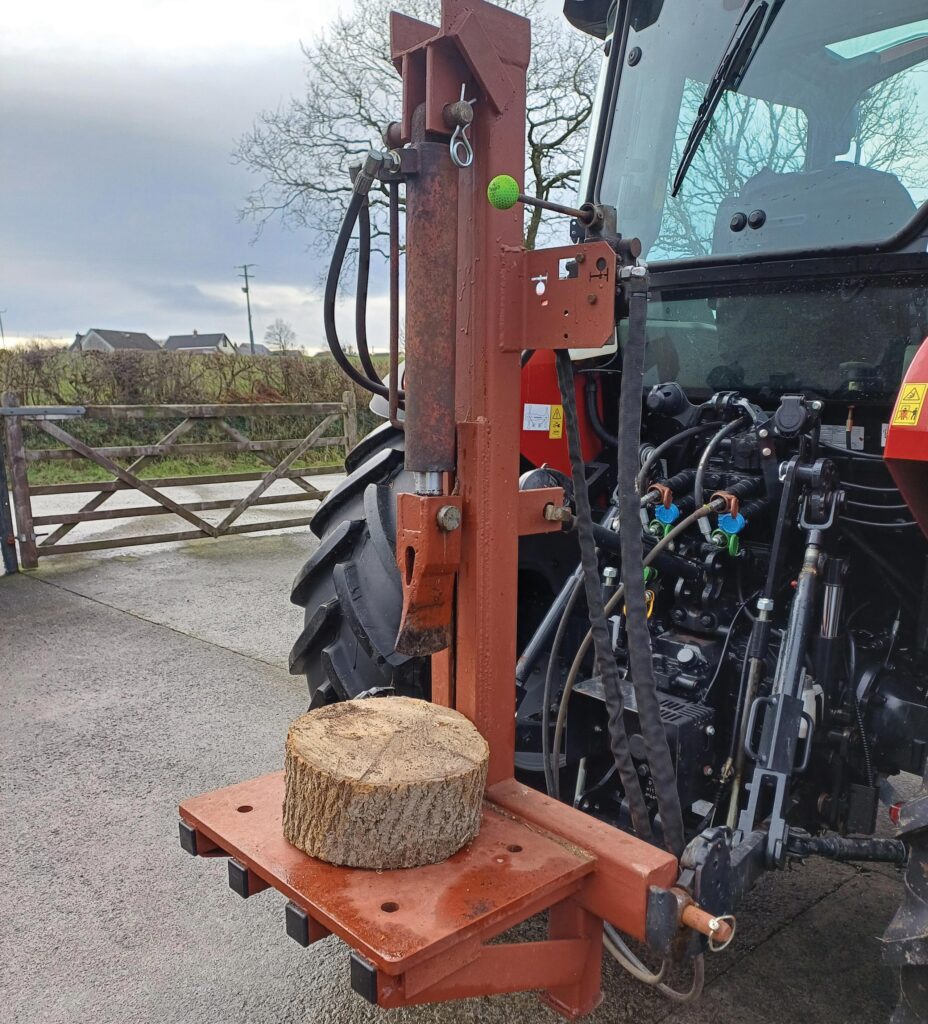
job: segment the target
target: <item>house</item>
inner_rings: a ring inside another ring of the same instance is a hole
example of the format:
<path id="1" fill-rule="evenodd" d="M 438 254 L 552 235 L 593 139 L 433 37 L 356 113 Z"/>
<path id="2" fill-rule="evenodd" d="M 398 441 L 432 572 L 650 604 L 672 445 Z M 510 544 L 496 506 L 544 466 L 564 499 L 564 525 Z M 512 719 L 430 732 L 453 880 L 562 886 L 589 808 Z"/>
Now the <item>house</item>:
<path id="1" fill-rule="evenodd" d="M 250 343 L 244 342 L 238 347 L 239 354 L 244 355 L 267 356 L 271 354 L 271 350 L 265 345 L 261 343 L 255 342 L 253 353 Z"/>
<path id="2" fill-rule="evenodd" d="M 168 337 L 164 345 L 165 351 L 180 351 L 189 353 L 212 354 L 225 354 L 232 355 L 237 354 L 237 349 L 225 333 L 201 334 L 194 330 L 190 335 L 173 335 Z"/>
<path id="3" fill-rule="evenodd" d="M 92 351 L 101 352 L 109 352 L 127 350 L 160 351 L 160 345 L 146 333 L 120 331 L 101 329 L 90 329 L 84 334 L 78 333 L 68 349 L 69 351 L 84 352 Z"/>

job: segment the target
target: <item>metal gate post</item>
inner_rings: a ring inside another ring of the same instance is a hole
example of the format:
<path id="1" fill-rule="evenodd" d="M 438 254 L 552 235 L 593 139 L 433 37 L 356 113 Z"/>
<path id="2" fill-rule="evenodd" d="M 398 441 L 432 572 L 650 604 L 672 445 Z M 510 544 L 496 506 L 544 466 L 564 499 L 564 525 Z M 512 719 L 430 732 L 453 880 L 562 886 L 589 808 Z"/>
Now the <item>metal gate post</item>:
<path id="1" fill-rule="evenodd" d="M 20 561 L 24 569 L 32 569 L 38 567 L 38 555 L 35 540 L 22 429 L 21 417 L 14 415 L 6 417 L 6 436 L 12 476 L 12 490 L 15 516 L 16 536 L 19 542 Z M 10 407 L 20 406 L 18 398 L 14 393 L 6 393 L 3 397 L 3 405 Z"/>
<path id="2" fill-rule="evenodd" d="M 9 499 L 9 493 L 6 468 L 5 439 L 0 435 L 0 546 L 4 568 L 7 574 L 18 573 L 18 564 L 14 528 Z"/>

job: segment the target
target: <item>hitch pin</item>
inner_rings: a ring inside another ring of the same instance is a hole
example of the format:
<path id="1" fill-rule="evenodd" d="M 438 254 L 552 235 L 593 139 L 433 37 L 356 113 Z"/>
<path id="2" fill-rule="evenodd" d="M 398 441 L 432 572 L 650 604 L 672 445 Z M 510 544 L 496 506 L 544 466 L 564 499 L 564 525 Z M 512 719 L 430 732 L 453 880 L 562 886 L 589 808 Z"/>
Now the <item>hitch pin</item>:
<path id="1" fill-rule="evenodd" d="M 473 163 L 474 153 L 471 143 L 466 133 L 473 120 L 473 109 L 476 99 L 470 100 L 465 99 L 465 84 L 462 82 L 460 99 L 454 103 L 446 105 L 443 110 L 443 118 L 447 126 L 454 129 L 449 145 L 450 156 L 454 164 L 461 169 L 467 168 Z"/>

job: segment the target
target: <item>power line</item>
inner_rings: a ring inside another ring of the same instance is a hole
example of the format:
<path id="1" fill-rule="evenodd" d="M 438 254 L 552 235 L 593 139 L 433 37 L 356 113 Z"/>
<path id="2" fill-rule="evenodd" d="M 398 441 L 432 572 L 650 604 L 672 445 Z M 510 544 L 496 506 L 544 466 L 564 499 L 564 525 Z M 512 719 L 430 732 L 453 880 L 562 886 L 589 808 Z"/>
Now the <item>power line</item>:
<path id="1" fill-rule="evenodd" d="M 255 354 L 255 346 L 253 333 L 252 316 L 250 302 L 249 269 L 256 266 L 255 264 L 245 264 L 243 265 L 236 265 L 235 269 L 239 269 L 243 272 L 238 276 L 243 279 L 245 283 L 242 289 L 246 297 L 246 305 L 247 311 L 250 346 L 250 352 L 253 357 Z"/>

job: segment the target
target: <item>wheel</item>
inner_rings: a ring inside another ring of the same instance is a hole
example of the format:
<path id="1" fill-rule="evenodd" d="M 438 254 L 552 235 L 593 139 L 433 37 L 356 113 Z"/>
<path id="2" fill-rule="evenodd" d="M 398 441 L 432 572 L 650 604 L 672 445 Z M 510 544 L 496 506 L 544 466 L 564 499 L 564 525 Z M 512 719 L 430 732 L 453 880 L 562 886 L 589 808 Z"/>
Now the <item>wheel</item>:
<path id="1" fill-rule="evenodd" d="M 917 1024 L 928 1020 L 928 772 L 921 793 L 901 808 L 899 837 L 905 840 L 909 853 L 905 874 L 903 902 L 883 936 L 884 960 L 899 968 L 900 993 L 898 1005 L 891 1019 L 891 1024 Z"/>
<path id="2" fill-rule="evenodd" d="M 430 698 L 430 664 L 427 658 L 409 658 L 394 651 L 402 604 L 399 572 L 395 562 L 395 494 L 411 487 L 411 475 L 403 469 L 404 442 L 403 434 L 385 423 L 361 442 L 346 459 L 347 477 L 325 498 L 309 527 L 321 541 L 295 579 L 290 600 L 305 609 L 304 627 L 290 654 L 290 673 L 306 675 L 313 707 L 353 698 L 366 691 L 390 688 L 400 695 Z"/>
<path id="3" fill-rule="evenodd" d="M 304 627 L 290 654 L 290 673 L 306 675 L 313 707 L 357 697 L 360 693 L 389 689 L 401 695 L 430 699 L 430 660 L 399 655 L 394 648 L 403 603 L 399 572 L 395 562 L 395 493 L 412 488 L 412 475 L 404 470 L 404 435 L 386 423 L 363 439 L 346 460 L 347 477 L 322 503 L 310 526 L 321 542 L 296 577 L 290 599 L 305 610 Z M 548 534 L 521 538 L 519 549 L 518 615 L 517 644 L 521 651 L 579 557 L 573 535 Z"/>

